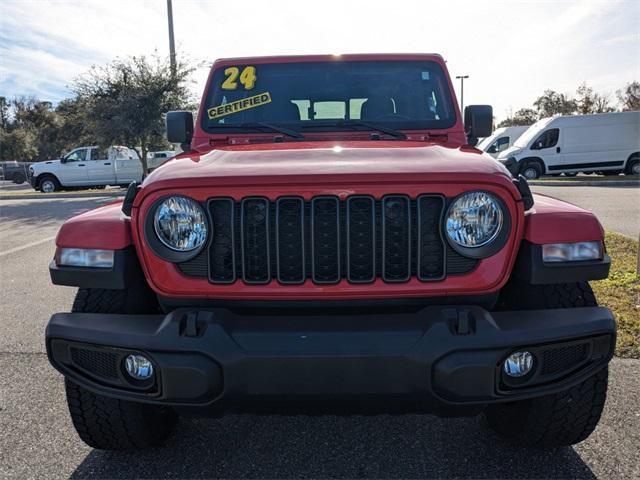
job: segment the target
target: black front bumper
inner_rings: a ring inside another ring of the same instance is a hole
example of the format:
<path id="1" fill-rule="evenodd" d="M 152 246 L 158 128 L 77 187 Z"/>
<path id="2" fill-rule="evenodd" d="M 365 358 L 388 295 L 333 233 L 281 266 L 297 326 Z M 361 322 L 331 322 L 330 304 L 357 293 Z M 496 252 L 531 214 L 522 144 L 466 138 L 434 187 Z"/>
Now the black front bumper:
<path id="1" fill-rule="evenodd" d="M 240 314 L 225 309 L 201 310 L 179 309 L 167 315 L 121 315 L 66 313 L 54 314 L 47 327 L 46 340 L 50 362 L 68 378 L 97 393 L 119 398 L 184 407 L 228 408 L 253 403 L 263 405 L 273 402 L 328 403 L 353 401 L 359 405 L 382 400 L 386 406 L 391 398 L 411 405 L 412 409 L 437 412 L 454 406 L 482 406 L 489 403 L 528 398 L 562 390 L 580 382 L 607 364 L 613 354 L 616 326 L 610 310 L 597 307 L 535 311 L 489 312 L 479 307 L 428 307 L 416 312 L 391 314 L 278 315 Z M 129 381 L 122 367 L 126 354 L 140 352 L 151 359 L 157 372 L 153 383 L 143 384 Z M 534 355 L 534 372 L 522 380 L 513 381 L 502 374 L 501 364 L 511 352 L 528 348 Z"/>

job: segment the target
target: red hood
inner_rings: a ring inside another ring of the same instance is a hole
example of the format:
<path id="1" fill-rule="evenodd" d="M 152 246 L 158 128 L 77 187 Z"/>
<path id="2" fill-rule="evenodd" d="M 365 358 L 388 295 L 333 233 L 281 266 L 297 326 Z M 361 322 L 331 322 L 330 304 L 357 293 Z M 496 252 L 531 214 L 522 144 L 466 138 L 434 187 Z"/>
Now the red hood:
<path id="1" fill-rule="evenodd" d="M 144 182 L 145 189 L 152 190 L 185 186 L 204 186 L 266 184 L 297 184 L 345 182 L 395 182 L 423 180 L 442 182 L 474 181 L 506 184 L 511 182 L 511 175 L 501 164 L 479 150 L 471 147 L 454 147 L 436 143 L 405 141 L 323 141 L 319 142 L 266 143 L 245 145 L 226 146 L 204 153 L 173 159 L 154 171 Z"/>

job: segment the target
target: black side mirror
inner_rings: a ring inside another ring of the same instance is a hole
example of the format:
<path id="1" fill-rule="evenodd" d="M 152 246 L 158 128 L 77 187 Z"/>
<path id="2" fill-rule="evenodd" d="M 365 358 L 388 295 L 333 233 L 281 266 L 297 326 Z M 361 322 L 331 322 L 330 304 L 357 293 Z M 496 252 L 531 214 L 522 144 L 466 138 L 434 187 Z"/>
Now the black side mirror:
<path id="1" fill-rule="evenodd" d="M 477 144 L 478 138 L 491 136 L 492 131 L 493 113 L 491 105 L 472 105 L 465 107 L 464 116 L 465 131 L 469 144 L 473 146 Z"/>
<path id="2" fill-rule="evenodd" d="M 497 149 L 495 145 L 492 145 L 487 151 L 487 153 L 497 153 Z"/>
<path id="3" fill-rule="evenodd" d="M 65 158 L 64 156 L 60 158 L 61 165 L 62 164 L 68 163 L 67 162 L 66 156 Z"/>
<path id="4" fill-rule="evenodd" d="M 167 140 L 171 143 L 180 143 L 183 150 L 189 150 L 194 128 L 193 116 L 191 112 L 187 111 L 173 111 L 166 114 L 166 126 Z"/>

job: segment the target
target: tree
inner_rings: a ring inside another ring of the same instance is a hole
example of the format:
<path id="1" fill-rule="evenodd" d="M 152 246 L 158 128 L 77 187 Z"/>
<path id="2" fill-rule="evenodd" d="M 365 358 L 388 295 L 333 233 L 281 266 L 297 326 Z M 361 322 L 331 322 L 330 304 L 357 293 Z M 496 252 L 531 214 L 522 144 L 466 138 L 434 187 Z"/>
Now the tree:
<path id="1" fill-rule="evenodd" d="M 585 81 L 576 90 L 577 99 L 576 100 L 577 109 L 579 114 L 588 114 L 612 112 L 614 110 L 610 103 L 609 96 L 595 92 L 594 92 L 592 88 L 587 86 Z"/>
<path id="2" fill-rule="evenodd" d="M 167 111 L 193 108 L 187 84 L 193 69 L 184 63 L 178 63 L 173 73 L 168 59 L 161 59 L 157 54 L 150 57 L 141 56 L 124 59 L 118 59 L 103 67 L 93 67 L 86 75 L 75 82 L 74 89 L 78 99 L 85 108 L 86 121 L 101 145 L 120 144 L 140 148 L 142 165 L 147 172 L 147 153 L 151 145 L 165 145 L 163 116 Z"/>
<path id="3" fill-rule="evenodd" d="M 498 127 L 521 126 L 528 126 L 533 124 L 538 120 L 538 116 L 535 110 L 527 108 L 523 108 L 515 112 L 513 116 L 509 117 L 501 122 L 497 125 Z"/>
<path id="4" fill-rule="evenodd" d="M 539 118 L 543 118 L 558 115 L 573 115 L 577 109 L 576 101 L 564 94 L 556 92 L 552 90 L 545 90 L 543 93 L 533 104 L 537 111 Z"/>
<path id="5" fill-rule="evenodd" d="M 618 90 L 617 93 L 618 98 L 621 105 L 622 111 L 636 111 L 640 110 L 640 81 L 632 81 L 626 85 L 623 89 Z"/>

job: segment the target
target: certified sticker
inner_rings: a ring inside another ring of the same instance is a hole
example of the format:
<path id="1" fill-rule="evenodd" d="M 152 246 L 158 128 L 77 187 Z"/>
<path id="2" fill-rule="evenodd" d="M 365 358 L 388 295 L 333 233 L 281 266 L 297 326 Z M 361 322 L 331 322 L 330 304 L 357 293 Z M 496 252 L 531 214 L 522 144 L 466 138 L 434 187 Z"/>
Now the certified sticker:
<path id="1" fill-rule="evenodd" d="M 213 107 L 207 110 L 209 120 L 210 119 L 215 119 L 239 112 L 271 103 L 272 100 L 269 92 L 265 92 L 263 93 L 225 104 Z"/>

